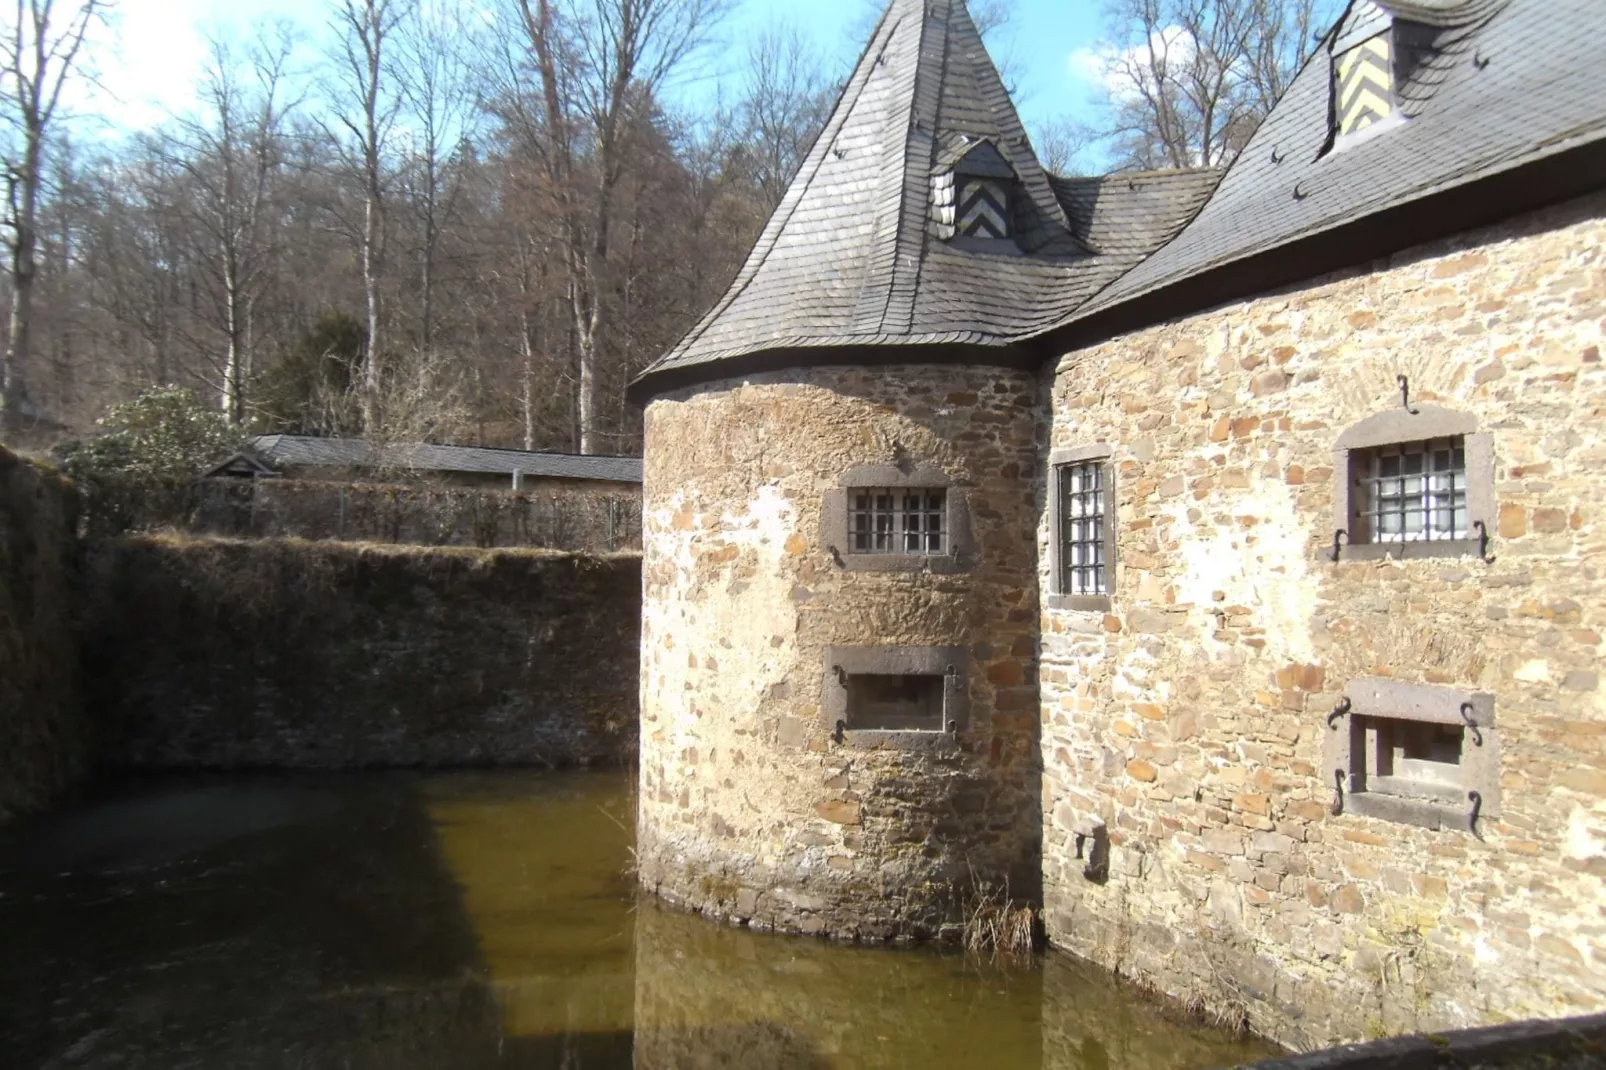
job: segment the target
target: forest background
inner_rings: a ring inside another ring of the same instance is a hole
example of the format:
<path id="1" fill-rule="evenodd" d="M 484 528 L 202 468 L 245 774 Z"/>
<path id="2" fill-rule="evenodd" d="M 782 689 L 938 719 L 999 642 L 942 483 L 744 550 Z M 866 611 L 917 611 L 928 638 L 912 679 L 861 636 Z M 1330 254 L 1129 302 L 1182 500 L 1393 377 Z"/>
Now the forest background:
<path id="1" fill-rule="evenodd" d="M 827 116 L 855 57 L 821 52 L 792 14 L 731 33 L 737 0 L 325 0 L 317 27 L 279 19 L 211 29 L 194 91 L 148 128 L 123 129 L 93 106 L 96 74 L 121 46 L 118 4 L 103 0 L 16 0 L 0 5 L 0 151 L 4 165 L 4 351 L 0 358 L 0 442 L 39 446 L 92 434 L 132 399 L 190 397 L 233 429 L 605 453 L 640 452 L 640 413 L 626 401 L 624 386 L 693 324 L 729 283 Z M 1227 165 L 1337 14 L 1337 0 L 1066 0 L 1102 27 L 1102 38 L 1066 57 L 1088 75 L 1085 99 L 1036 101 L 1027 118 L 1036 151 L 1056 173 Z M 1013 0 L 970 0 L 990 46 L 1019 13 Z M 866 40 L 880 4 L 859 0 L 859 18 L 842 32 Z M 1014 91 L 1022 73 L 1006 51 L 996 55 Z"/>

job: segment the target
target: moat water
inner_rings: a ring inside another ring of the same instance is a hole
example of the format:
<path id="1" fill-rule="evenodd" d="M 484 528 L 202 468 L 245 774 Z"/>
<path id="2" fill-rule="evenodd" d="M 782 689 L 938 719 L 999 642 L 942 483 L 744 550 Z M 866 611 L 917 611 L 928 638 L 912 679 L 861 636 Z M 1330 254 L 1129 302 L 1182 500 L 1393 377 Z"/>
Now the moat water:
<path id="1" fill-rule="evenodd" d="M 1058 953 L 1007 966 L 935 949 L 860 948 L 723 927 L 637 897 L 629 873 L 633 802 L 623 773 L 247 774 L 156 780 L 0 831 L 0 1067 L 547 1068 L 1019 1068 L 1169 1070 L 1231 1066 L 1275 1051 L 1189 1022 Z"/>

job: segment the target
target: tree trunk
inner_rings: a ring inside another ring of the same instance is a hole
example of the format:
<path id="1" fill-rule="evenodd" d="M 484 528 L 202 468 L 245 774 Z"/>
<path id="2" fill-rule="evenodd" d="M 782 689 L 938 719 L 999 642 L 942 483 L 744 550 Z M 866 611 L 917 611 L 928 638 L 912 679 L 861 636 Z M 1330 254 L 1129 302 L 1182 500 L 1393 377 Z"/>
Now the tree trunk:
<path id="1" fill-rule="evenodd" d="M 8 190 L 13 238 L 10 249 L 12 298 L 4 362 L 0 366 L 0 436 L 12 441 L 23 429 L 25 417 L 31 415 L 24 374 L 30 353 L 33 285 L 36 277 L 37 205 L 43 130 L 36 122 L 29 121 L 25 129 L 26 142 L 22 172 L 10 177 Z"/>

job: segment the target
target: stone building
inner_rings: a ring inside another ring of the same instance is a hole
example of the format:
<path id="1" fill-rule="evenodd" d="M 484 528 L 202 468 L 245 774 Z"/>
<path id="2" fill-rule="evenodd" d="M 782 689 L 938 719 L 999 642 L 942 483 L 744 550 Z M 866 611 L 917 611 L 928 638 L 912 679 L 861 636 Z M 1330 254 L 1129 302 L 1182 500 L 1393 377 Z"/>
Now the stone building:
<path id="1" fill-rule="evenodd" d="M 821 135 L 727 296 L 634 386 L 646 410 L 639 874 L 647 888 L 708 914 L 761 927 L 873 939 L 943 935 L 981 884 L 1041 903 L 1051 943 L 1291 1044 L 1606 1007 L 1606 715 L 1596 669 L 1606 611 L 1606 369 L 1606 99 L 1598 90 L 1606 11 L 1596 0 L 1354 0 L 1230 169 L 1066 179 L 1042 170 L 961 0 L 893 0 Z"/>

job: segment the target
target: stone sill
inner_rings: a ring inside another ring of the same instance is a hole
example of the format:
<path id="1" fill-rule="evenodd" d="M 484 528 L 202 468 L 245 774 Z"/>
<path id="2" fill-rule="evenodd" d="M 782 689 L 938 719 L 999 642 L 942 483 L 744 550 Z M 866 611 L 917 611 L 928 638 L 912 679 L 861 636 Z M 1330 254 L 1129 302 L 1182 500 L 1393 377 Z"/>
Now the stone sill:
<path id="1" fill-rule="evenodd" d="M 1343 813 L 1416 826 L 1436 831 L 1470 831 L 1471 803 L 1460 806 L 1371 792 L 1346 794 L 1343 803 Z M 1479 810 L 1479 821 L 1496 816 L 1487 810 Z"/>
<path id="2" fill-rule="evenodd" d="M 1044 595 L 1044 607 L 1051 610 L 1093 612 L 1108 613 L 1111 604 L 1109 595 L 1073 595 L 1054 593 Z"/>
<path id="3" fill-rule="evenodd" d="M 959 751 L 957 734 L 938 730 L 926 730 L 848 729 L 843 734 L 842 745 L 855 749 L 875 749 L 954 753 Z"/>
<path id="4" fill-rule="evenodd" d="M 841 556 L 842 569 L 849 572 L 927 572 L 935 574 L 953 574 L 969 571 L 973 566 L 957 554 L 880 554 L 846 553 Z"/>
<path id="5" fill-rule="evenodd" d="M 1340 550 L 1339 562 L 1348 560 L 1373 561 L 1385 559 L 1402 560 L 1462 557 L 1481 557 L 1482 547 L 1479 539 L 1457 539 L 1408 542 L 1345 544 Z"/>

